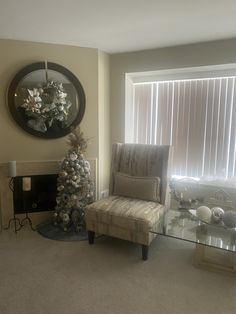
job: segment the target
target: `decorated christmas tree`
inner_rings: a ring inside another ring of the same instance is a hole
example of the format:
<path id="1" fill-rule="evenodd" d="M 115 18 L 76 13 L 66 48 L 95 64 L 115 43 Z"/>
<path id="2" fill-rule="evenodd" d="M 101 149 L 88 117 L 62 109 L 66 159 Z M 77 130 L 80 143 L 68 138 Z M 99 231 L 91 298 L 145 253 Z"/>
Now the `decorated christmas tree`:
<path id="1" fill-rule="evenodd" d="M 78 232 L 84 228 L 84 212 L 85 206 L 93 201 L 93 192 L 94 190 L 93 183 L 90 177 L 90 163 L 85 159 L 83 154 L 86 150 L 87 146 L 87 142 L 84 138 L 80 128 L 77 128 L 69 135 L 68 140 L 69 149 L 67 154 L 62 163 L 57 182 L 57 188 L 58 192 L 56 200 L 57 204 L 54 214 L 54 224 L 62 227 L 64 231 L 67 231 L 73 229 Z"/>

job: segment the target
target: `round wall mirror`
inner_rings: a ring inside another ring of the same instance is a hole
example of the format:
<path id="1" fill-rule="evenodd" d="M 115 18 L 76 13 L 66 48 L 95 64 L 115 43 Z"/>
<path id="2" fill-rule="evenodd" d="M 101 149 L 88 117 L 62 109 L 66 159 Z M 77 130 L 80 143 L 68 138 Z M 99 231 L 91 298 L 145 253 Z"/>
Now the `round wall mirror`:
<path id="1" fill-rule="evenodd" d="M 70 133 L 82 120 L 85 110 L 85 94 L 82 85 L 74 74 L 64 67 L 55 63 L 49 62 L 39 62 L 28 65 L 17 73 L 11 82 L 8 91 L 8 103 L 9 109 L 14 119 L 18 124 L 22 128 L 29 133 L 36 136 L 46 138 L 55 138 L 62 137 Z"/>

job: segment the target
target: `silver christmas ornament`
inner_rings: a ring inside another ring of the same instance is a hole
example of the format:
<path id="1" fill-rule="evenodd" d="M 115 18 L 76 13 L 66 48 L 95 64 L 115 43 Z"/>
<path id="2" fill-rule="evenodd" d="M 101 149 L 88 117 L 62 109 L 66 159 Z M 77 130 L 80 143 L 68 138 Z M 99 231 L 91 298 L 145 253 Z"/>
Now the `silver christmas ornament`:
<path id="1" fill-rule="evenodd" d="M 70 160 L 75 161 L 78 157 L 76 153 L 74 152 L 69 155 Z"/>
<path id="2" fill-rule="evenodd" d="M 56 201 L 57 204 L 60 203 L 60 197 L 58 197 L 57 196 Z"/>
<path id="3" fill-rule="evenodd" d="M 65 221 L 66 223 L 69 222 L 70 218 L 68 214 L 66 213 L 64 213 L 62 217 L 64 223 Z"/>
<path id="4" fill-rule="evenodd" d="M 90 165 L 88 161 L 86 159 L 85 164 L 85 166 L 88 168 L 90 168 Z"/>
<path id="5" fill-rule="evenodd" d="M 62 191 L 64 188 L 64 186 L 62 185 L 58 186 L 57 189 L 58 191 Z"/>
<path id="6" fill-rule="evenodd" d="M 90 171 L 89 167 L 86 167 L 84 168 L 87 173 L 91 172 Z"/>
<path id="7" fill-rule="evenodd" d="M 224 210 L 222 208 L 218 207 L 214 207 L 211 209 L 212 217 L 212 221 L 216 223 L 219 223 L 222 219 L 224 214 Z"/>
<path id="8" fill-rule="evenodd" d="M 73 194 L 71 196 L 72 201 L 73 200 L 77 200 L 77 195 Z"/>
<path id="9" fill-rule="evenodd" d="M 226 211 L 224 214 L 222 219 L 226 227 L 233 228 L 235 228 L 236 226 L 236 212 L 229 210 L 231 211 Z"/>
<path id="10" fill-rule="evenodd" d="M 67 175 L 69 174 L 65 171 L 61 171 L 63 172 L 60 172 L 60 176 L 63 177 L 69 176 Z"/>

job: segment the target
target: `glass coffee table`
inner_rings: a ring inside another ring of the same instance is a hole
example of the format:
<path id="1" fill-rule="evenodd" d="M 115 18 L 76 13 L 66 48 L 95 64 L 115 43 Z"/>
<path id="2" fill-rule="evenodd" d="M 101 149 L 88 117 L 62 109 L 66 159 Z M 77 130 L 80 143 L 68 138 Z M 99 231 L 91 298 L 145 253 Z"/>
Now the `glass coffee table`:
<path id="1" fill-rule="evenodd" d="M 163 216 L 162 220 L 156 230 L 151 230 L 152 233 L 186 241 L 191 242 L 196 244 L 196 258 L 198 265 L 211 267 L 236 272 L 235 254 L 236 250 L 236 228 L 228 228 L 215 224 L 209 224 L 198 219 L 195 214 L 196 210 L 180 209 L 168 209 Z M 222 263 L 222 257 L 227 255 L 226 260 L 228 261 Z M 207 248 L 215 248 L 211 250 L 210 257 L 206 254 L 210 250 Z M 215 258 L 212 257 L 216 254 Z"/>

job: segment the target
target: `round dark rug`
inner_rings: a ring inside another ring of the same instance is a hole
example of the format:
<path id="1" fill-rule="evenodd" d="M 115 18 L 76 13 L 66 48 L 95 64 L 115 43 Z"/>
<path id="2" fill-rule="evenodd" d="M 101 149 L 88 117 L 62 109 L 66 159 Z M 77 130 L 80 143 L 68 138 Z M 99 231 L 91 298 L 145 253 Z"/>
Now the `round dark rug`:
<path id="1" fill-rule="evenodd" d="M 36 226 L 36 231 L 37 229 L 38 233 L 47 238 L 55 240 L 64 241 L 81 241 L 86 240 L 88 239 L 87 232 L 84 228 L 79 232 L 74 232 L 76 231 L 72 228 L 65 232 L 59 226 L 55 226 L 51 220 L 45 222 L 41 223 Z"/>

